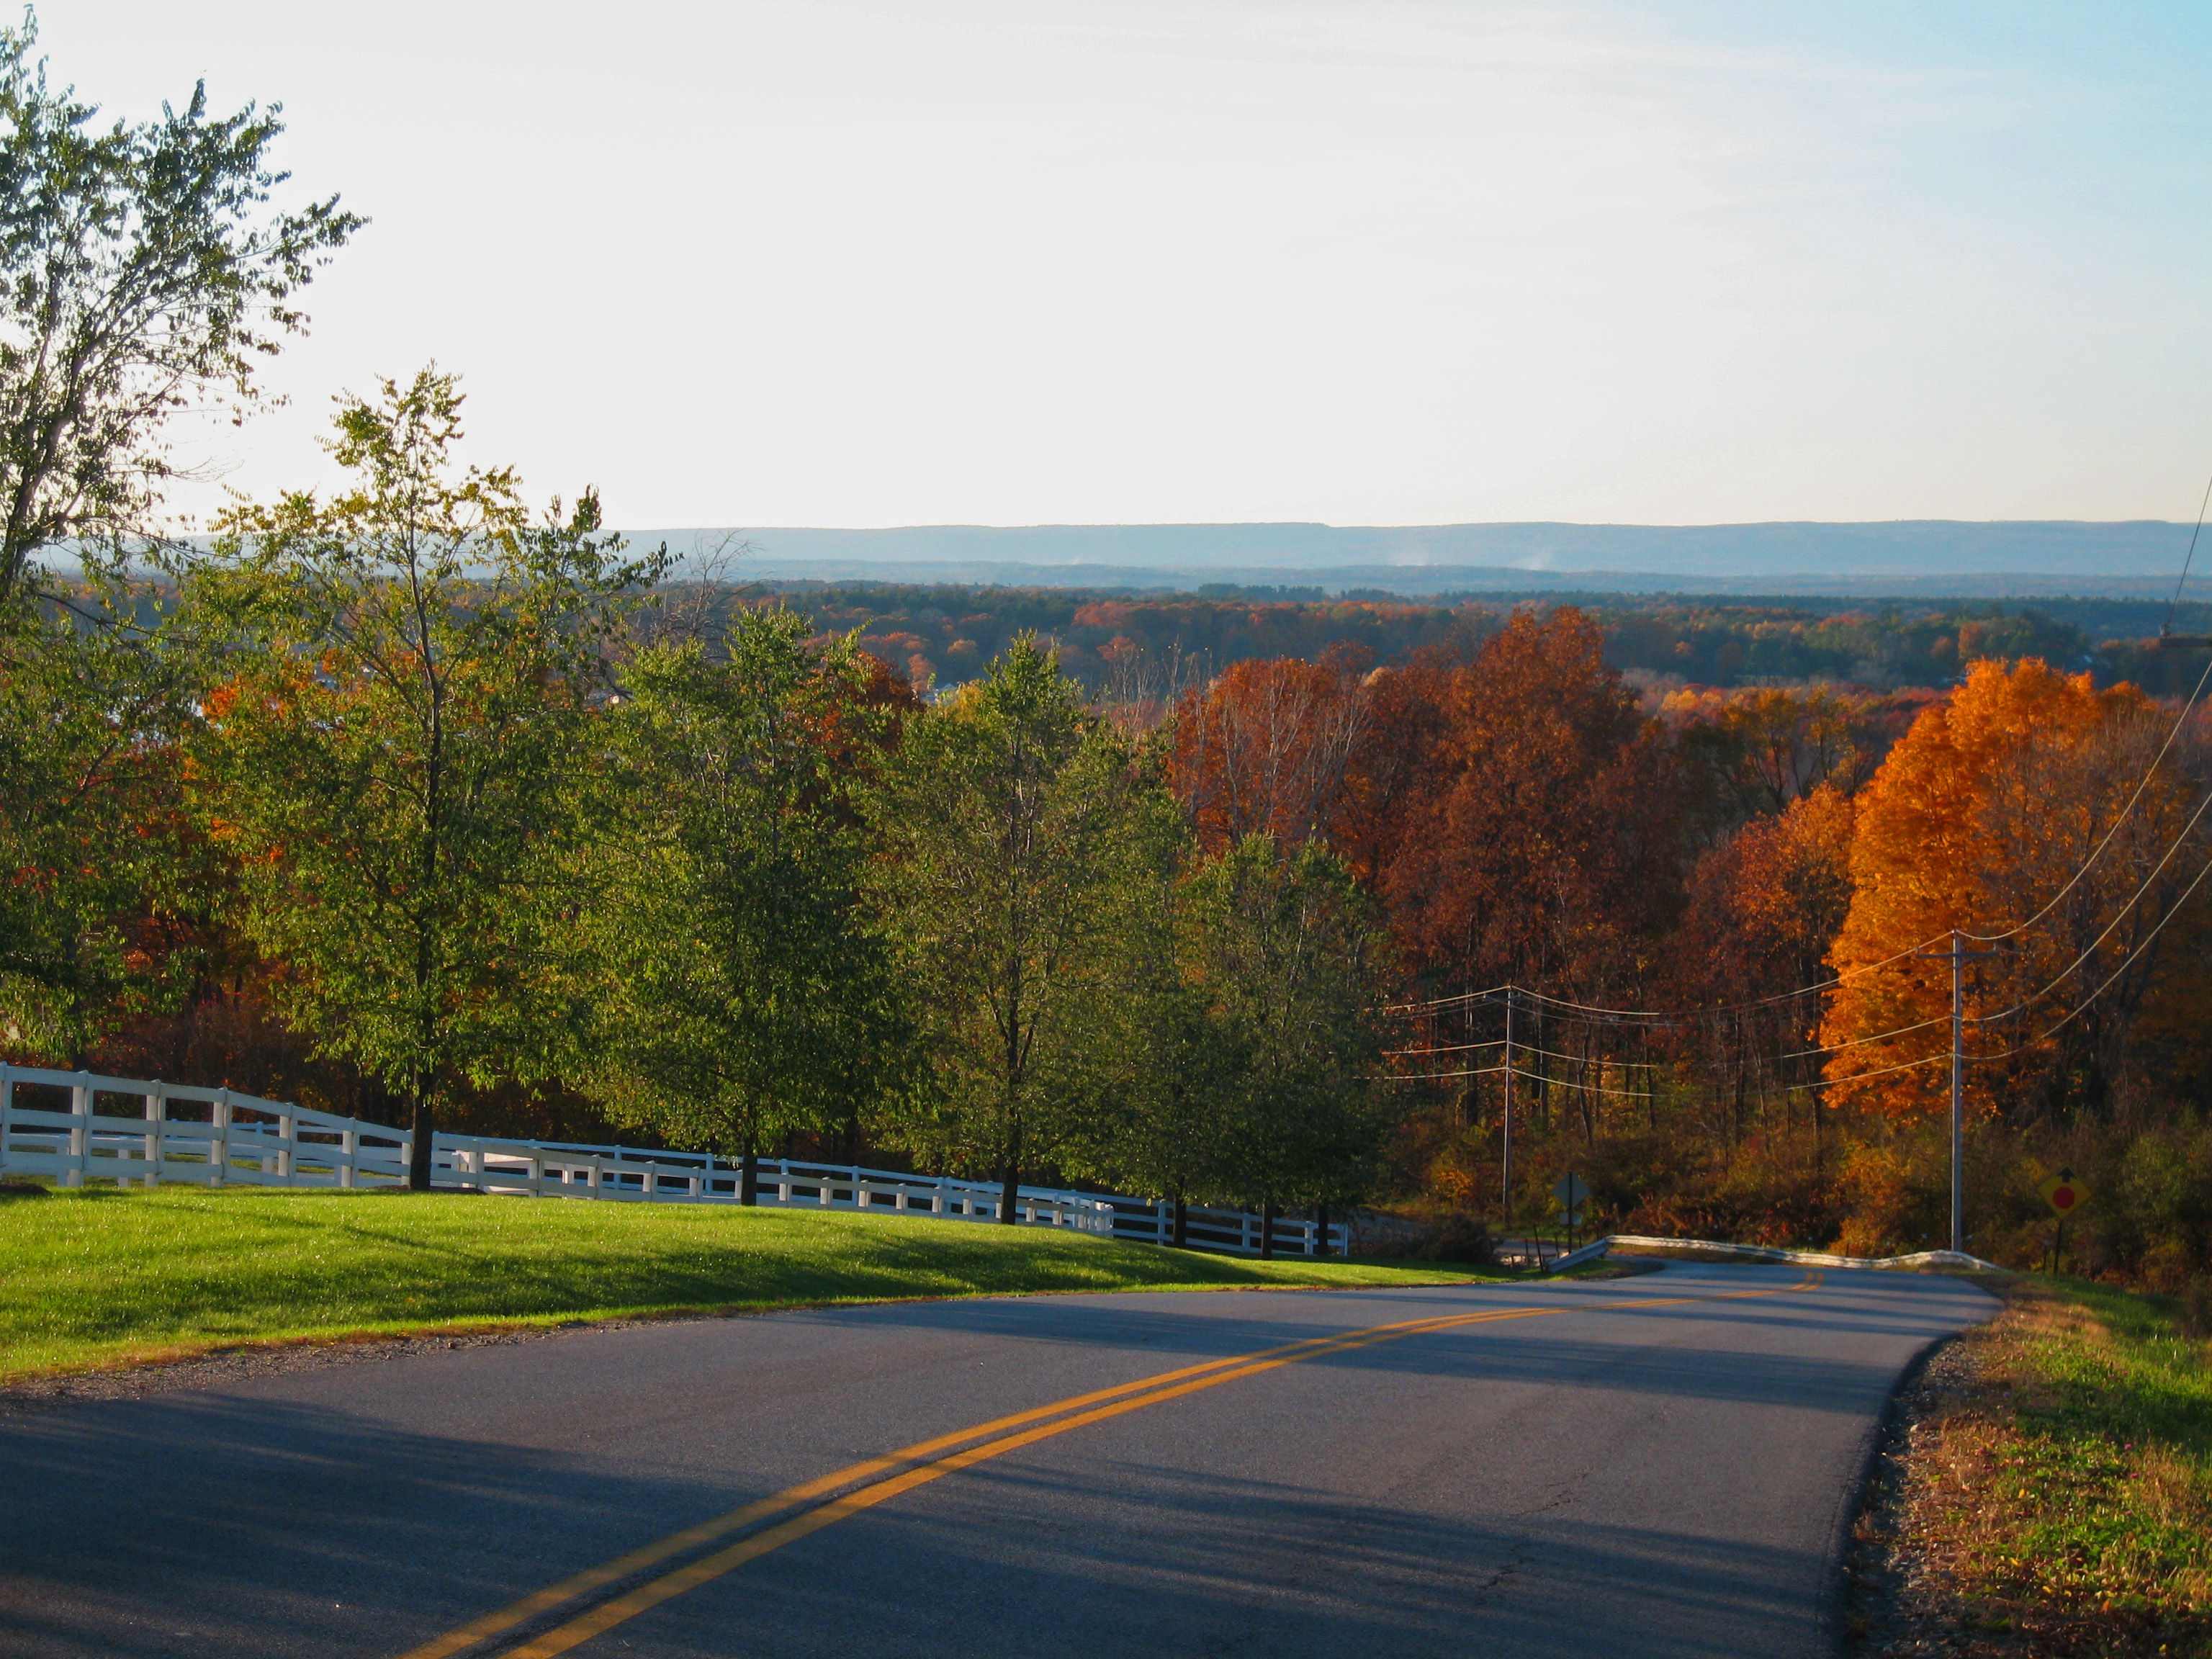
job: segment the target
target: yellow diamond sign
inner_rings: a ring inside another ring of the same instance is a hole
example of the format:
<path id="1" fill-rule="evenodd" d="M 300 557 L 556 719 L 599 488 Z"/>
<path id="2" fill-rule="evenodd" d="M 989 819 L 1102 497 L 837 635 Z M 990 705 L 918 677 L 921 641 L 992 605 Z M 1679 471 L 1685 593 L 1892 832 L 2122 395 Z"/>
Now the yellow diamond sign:
<path id="1" fill-rule="evenodd" d="M 2039 1184 L 2038 1190 L 2054 1211 L 2062 1217 L 2071 1215 L 2089 1200 L 2089 1188 L 2069 1170 L 2063 1170 Z"/>

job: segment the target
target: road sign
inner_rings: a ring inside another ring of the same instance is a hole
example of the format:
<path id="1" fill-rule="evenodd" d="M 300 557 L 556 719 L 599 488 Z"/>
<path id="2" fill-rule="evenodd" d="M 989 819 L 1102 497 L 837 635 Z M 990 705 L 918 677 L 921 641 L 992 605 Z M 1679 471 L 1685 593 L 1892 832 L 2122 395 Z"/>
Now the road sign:
<path id="1" fill-rule="evenodd" d="M 1563 1210 L 1576 1211 L 1589 1196 L 1589 1188 L 1576 1176 L 1571 1172 L 1563 1176 L 1554 1186 L 1553 1192 Z"/>
<path id="2" fill-rule="evenodd" d="M 2089 1200 L 2090 1191 L 2086 1183 L 2075 1177 L 2070 1169 L 2062 1169 L 2059 1172 L 2040 1183 L 2038 1190 L 2054 1211 L 2063 1218 L 2073 1213 Z"/>

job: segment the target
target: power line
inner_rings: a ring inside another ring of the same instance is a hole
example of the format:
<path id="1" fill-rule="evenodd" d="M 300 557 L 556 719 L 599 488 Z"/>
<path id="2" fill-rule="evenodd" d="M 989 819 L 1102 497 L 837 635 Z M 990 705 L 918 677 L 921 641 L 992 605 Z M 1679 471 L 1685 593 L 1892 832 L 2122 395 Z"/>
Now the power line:
<path id="1" fill-rule="evenodd" d="M 1825 1044 L 1765 1057 L 1778 1061 L 1832 1054 L 1887 1040 L 1942 1024 L 1943 1018 L 1936 1018 L 1832 1044 Z M 1388 1058 L 1419 1058 L 1478 1051 L 1505 1046 L 1504 1038 L 1469 1043 L 1383 1051 Z M 1645 1064 L 1650 1062 L 1579 1055 L 1546 1050 L 1522 1041 L 1512 1045 L 1517 1051 L 1578 1064 Z"/>
<path id="2" fill-rule="evenodd" d="M 2212 678 L 2212 659 L 2208 659 L 2206 667 L 2167 732 L 2167 736 L 2112 826 L 2074 874 L 2052 898 L 2027 920 L 2002 933 L 1988 935 L 1967 934 L 1980 943 L 1996 943 L 2026 931 L 2062 902 L 2100 859 L 2136 807 Z M 2161 640 L 2171 638 L 2172 621 L 2212 501 L 2212 477 L 2208 483 L 2172 597 L 2159 635 Z"/>
<path id="3" fill-rule="evenodd" d="M 1968 1056 L 1978 1063 L 2008 1058 L 2038 1046 L 2084 1013 L 2132 964 L 2174 916 L 2178 915 L 2208 875 L 2212 875 L 2212 860 L 2208 860 L 2176 901 L 2098 987 L 2064 1016 L 2029 1041 L 1992 1054 Z M 2004 1016 L 1985 1017 L 1976 1023 L 1994 1023 L 1997 1018 L 2007 1018 L 2026 1006 L 2022 1003 Z"/>
<path id="4" fill-rule="evenodd" d="M 1551 1006 L 1598 1017 L 1580 1022 L 1586 1024 L 1618 1024 L 1634 1020 L 1654 1025 L 1685 1025 L 1732 1013 L 1747 1012 L 1812 995 L 1906 958 L 1949 935 L 1947 929 L 1907 949 L 1793 991 L 1734 1004 L 1716 1005 L 1704 1008 L 1668 1010 L 1624 1009 L 1583 1004 L 1510 983 L 1484 990 L 1384 1006 L 1383 1013 L 1430 1011 L 1488 1000 L 1508 994 Z M 1571 1020 L 1571 1013 L 1547 1016 Z"/>
<path id="5" fill-rule="evenodd" d="M 2131 815 L 2212 678 L 2212 659 L 2208 659 L 2206 667 L 2168 732 L 2158 752 L 2137 783 L 2130 797 L 2098 844 L 2057 893 L 2027 919 L 2001 932 L 1990 934 L 1969 933 L 1966 936 L 1980 943 L 1997 943 L 2027 931 L 2055 909 L 2075 889 L 2102 856 Z M 2212 801 L 2212 792 L 2208 792 L 2207 799 Z"/>
<path id="6" fill-rule="evenodd" d="M 2212 479 L 2209 479 L 2206 493 L 2200 505 L 2200 510 L 2173 596 L 2170 600 L 2168 612 L 2160 632 L 2162 637 L 2170 634 L 2173 618 L 2193 557 L 2194 550 L 2204 524 L 2208 507 L 2212 507 Z"/>
<path id="7" fill-rule="evenodd" d="M 2212 789 L 2208 791 L 2179 835 L 2094 939 L 2046 985 L 1998 1014 L 1976 1017 L 1978 1023 L 1996 1023 L 2013 1017 L 2050 994 L 2085 964 L 2131 912 L 2149 889 L 2151 884 L 2180 851 L 2212 803 Z M 2202 871 L 2145 939 L 2154 938 L 2203 878 Z"/>
<path id="8" fill-rule="evenodd" d="M 1494 1066 L 1418 1074 L 1390 1074 L 1387 1080 L 1402 1082 L 1436 1080 L 1493 1075 L 1510 1071 L 1513 1075 L 1552 1088 L 1646 1100 L 1659 1092 L 1656 1090 L 1620 1090 L 1579 1083 L 1501 1065 Z M 1948 1048 L 1936 1054 L 1855 1074 L 1847 1079 L 1825 1079 L 1791 1085 L 1777 1085 L 1760 1091 L 1766 1094 L 1804 1092 L 1949 1060 Z M 1708 1090 L 1686 1097 L 1691 1104 L 1727 1099 L 1727 1091 Z M 1678 1095 L 1670 1097 L 1678 1103 L 1686 1098 Z"/>

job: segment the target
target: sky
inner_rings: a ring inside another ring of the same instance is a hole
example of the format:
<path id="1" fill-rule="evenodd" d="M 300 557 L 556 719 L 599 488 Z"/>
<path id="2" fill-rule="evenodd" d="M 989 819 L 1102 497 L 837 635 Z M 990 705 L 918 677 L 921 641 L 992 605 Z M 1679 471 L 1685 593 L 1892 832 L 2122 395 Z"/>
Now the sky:
<path id="1" fill-rule="evenodd" d="M 186 432 L 187 455 L 222 479 L 185 489 L 178 512 L 326 483 L 329 398 L 434 362 L 464 378 L 472 459 L 517 465 L 538 497 L 599 487 L 611 522 L 635 526 L 1281 521 L 1389 525 L 1509 520 L 1692 524 L 1777 520 L 2193 519 L 2212 457 L 2212 6 L 1961 0 L 1522 5 L 1464 0 L 852 0 L 302 5 L 296 0 L 46 0 L 38 13 L 52 75 L 114 115 L 143 119 L 204 79 L 216 106 L 282 101 L 287 200 L 335 191 L 372 222 L 307 291 L 313 328 L 268 377 L 290 401 L 246 426 Z"/>

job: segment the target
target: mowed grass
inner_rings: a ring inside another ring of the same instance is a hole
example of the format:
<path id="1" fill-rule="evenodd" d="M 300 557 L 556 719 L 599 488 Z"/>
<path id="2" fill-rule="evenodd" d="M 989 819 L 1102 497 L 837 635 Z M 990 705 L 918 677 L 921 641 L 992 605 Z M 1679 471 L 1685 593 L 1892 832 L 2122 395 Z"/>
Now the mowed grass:
<path id="1" fill-rule="evenodd" d="M 90 1189 L 0 1199 L 0 1379 L 143 1363 L 245 1344 L 793 1305 L 988 1294 L 1467 1282 L 1483 1274 L 1451 1266 L 1241 1260 L 1024 1227 L 793 1210 L 384 1193 Z"/>
<path id="2" fill-rule="evenodd" d="M 2052 1618 L 2071 1620 L 2076 1652 L 2195 1652 L 2212 1642 L 2212 1347 L 2174 1301 L 2086 1283 L 2010 1277 L 2002 1316 L 1972 1339 L 1981 1348 L 1978 1396 L 1942 1422 L 1924 1510 L 1967 1597 L 1980 1603 L 1985 1629 Z"/>

